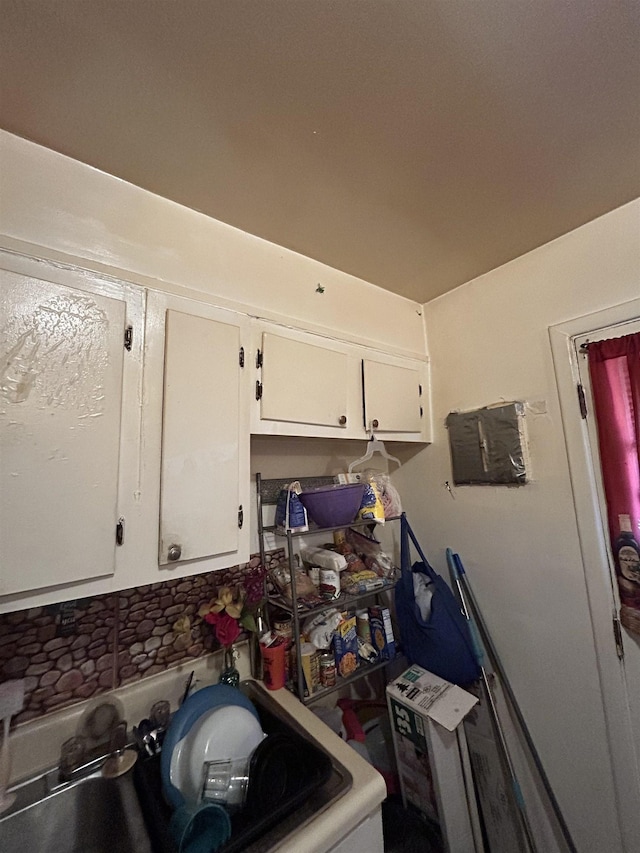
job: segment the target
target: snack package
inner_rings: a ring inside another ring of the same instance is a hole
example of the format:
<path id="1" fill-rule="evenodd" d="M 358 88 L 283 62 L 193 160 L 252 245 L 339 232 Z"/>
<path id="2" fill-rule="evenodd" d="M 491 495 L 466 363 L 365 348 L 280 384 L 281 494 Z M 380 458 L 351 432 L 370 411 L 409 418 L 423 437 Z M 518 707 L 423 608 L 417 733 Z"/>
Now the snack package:
<path id="1" fill-rule="evenodd" d="M 310 642 L 318 649 L 328 649 L 332 641 L 336 629 L 338 625 L 342 620 L 342 616 L 340 612 L 334 608 L 311 617 L 304 622 L 303 629 L 304 635 L 308 637 Z"/>
<path id="2" fill-rule="evenodd" d="M 396 573 L 396 568 L 391 559 L 382 548 L 381 543 L 373 537 L 367 536 L 360 531 L 350 528 L 346 533 L 347 543 L 362 559 L 366 568 L 374 572 L 378 577 L 387 578 L 393 578 Z"/>
<path id="3" fill-rule="evenodd" d="M 367 478 L 376 485 L 383 507 L 385 519 L 394 518 L 401 515 L 402 511 L 402 506 L 399 493 L 392 483 L 389 475 L 385 473 L 373 472 L 367 472 Z"/>
<path id="4" fill-rule="evenodd" d="M 354 614 L 344 619 L 337 625 L 333 639 L 335 660 L 338 673 L 343 677 L 352 674 L 358 668 L 358 645 L 356 629 L 356 618 Z"/>
<path id="5" fill-rule="evenodd" d="M 277 529 L 282 532 L 306 532 L 308 529 L 308 520 L 306 510 L 299 499 L 299 495 L 302 491 L 299 481 L 294 481 L 281 490 L 276 504 L 275 523 Z"/>
<path id="6" fill-rule="evenodd" d="M 342 590 L 348 594 L 362 594 L 368 592 L 372 592 L 383 588 L 387 585 L 385 579 L 377 576 L 375 573 L 369 570 L 364 570 L 366 571 L 353 574 L 344 574 L 342 577 Z"/>
<path id="7" fill-rule="evenodd" d="M 384 510 L 378 489 L 374 481 L 365 483 L 365 489 L 360 508 L 357 513 L 356 520 L 361 521 L 371 521 L 377 523 L 385 523 L 385 517 Z"/>
<path id="8" fill-rule="evenodd" d="M 295 568 L 296 597 L 298 601 L 310 605 L 314 605 L 323 601 L 319 597 L 311 579 L 301 568 Z M 274 585 L 287 601 L 292 602 L 291 577 L 288 565 L 281 564 L 270 571 L 270 577 Z"/>
<path id="9" fill-rule="evenodd" d="M 392 660 L 395 656 L 395 642 L 389 608 L 381 606 L 374 606 L 369 608 L 369 616 L 373 646 L 382 660 Z"/>
<path id="10" fill-rule="evenodd" d="M 366 482 L 374 485 L 382 504 L 384 519 L 396 518 L 402 514 L 402 505 L 399 492 L 392 483 L 389 474 L 372 469 L 368 469 L 361 472 L 347 473 L 336 475 L 336 481 L 341 483 L 362 482 Z"/>
<path id="11" fill-rule="evenodd" d="M 363 571 L 367 568 L 366 567 L 362 559 L 355 553 L 353 548 L 350 544 L 345 542 L 337 547 L 338 552 L 343 555 L 346 561 L 346 573 L 355 573 Z"/>

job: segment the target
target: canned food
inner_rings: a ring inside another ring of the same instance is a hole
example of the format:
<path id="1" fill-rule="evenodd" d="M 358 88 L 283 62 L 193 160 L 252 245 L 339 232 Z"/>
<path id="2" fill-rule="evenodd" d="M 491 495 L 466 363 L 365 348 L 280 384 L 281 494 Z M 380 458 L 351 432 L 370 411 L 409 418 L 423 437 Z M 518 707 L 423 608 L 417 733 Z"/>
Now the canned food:
<path id="1" fill-rule="evenodd" d="M 334 656 L 331 652 L 321 654 L 319 663 L 320 667 L 320 684 L 324 687 L 332 687 L 336 685 L 336 666 Z"/>
<path id="2" fill-rule="evenodd" d="M 286 614 L 273 619 L 273 629 L 276 635 L 288 639 L 292 639 L 292 619 L 291 615 Z"/>
<path id="3" fill-rule="evenodd" d="M 340 575 L 338 571 L 334 569 L 330 569 L 320 568 L 320 579 L 319 592 L 322 598 L 329 600 L 333 600 L 339 598 L 340 594 Z"/>
<path id="4" fill-rule="evenodd" d="M 364 642 L 371 643 L 371 631 L 368 610 L 360 610 L 356 612 L 356 628 L 357 636 Z"/>

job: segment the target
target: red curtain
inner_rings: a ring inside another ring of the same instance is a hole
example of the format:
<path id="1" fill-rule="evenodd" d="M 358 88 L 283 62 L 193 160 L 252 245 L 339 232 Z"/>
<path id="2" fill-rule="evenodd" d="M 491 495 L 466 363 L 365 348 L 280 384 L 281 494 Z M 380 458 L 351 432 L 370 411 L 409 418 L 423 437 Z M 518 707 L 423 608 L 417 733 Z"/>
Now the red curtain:
<path id="1" fill-rule="evenodd" d="M 593 395 L 611 544 L 616 564 L 616 572 L 621 603 L 620 621 L 628 629 L 640 635 L 640 377 L 640 333 L 588 344 L 588 361 Z"/>

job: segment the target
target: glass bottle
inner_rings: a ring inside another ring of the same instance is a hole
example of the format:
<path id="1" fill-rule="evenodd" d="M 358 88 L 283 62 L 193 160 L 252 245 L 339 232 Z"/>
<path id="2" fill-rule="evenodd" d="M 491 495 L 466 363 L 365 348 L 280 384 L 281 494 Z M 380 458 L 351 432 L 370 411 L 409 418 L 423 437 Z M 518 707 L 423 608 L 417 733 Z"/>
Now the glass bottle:
<path id="1" fill-rule="evenodd" d="M 264 671 L 262 658 L 259 641 L 262 636 L 269 631 L 269 626 L 266 603 L 259 603 L 256 609 L 255 616 L 255 622 L 256 630 L 251 632 L 249 636 L 249 648 L 251 675 L 255 680 L 263 680 Z"/>

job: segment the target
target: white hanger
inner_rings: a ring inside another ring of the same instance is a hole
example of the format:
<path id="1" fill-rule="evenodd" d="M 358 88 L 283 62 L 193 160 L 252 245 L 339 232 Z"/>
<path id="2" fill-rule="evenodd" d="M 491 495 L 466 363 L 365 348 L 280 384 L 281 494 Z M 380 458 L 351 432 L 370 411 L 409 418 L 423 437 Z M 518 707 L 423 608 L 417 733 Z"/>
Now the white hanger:
<path id="1" fill-rule="evenodd" d="M 368 442 L 368 446 L 365 455 L 351 463 L 348 468 L 348 473 L 351 473 L 354 468 L 364 462 L 369 461 L 376 452 L 381 454 L 385 458 L 390 461 L 395 462 L 398 466 L 402 466 L 400 460 L 388 453 L 383 442 L 372 434 Z"/>

